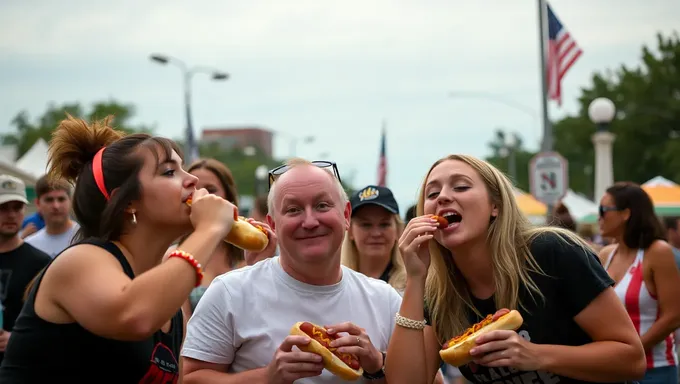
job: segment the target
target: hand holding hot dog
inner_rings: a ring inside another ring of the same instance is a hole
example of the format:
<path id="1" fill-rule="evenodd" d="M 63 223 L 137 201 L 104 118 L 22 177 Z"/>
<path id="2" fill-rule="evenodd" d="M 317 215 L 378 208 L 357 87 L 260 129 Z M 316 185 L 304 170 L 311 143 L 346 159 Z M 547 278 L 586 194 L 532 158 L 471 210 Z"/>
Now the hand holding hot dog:
<path id="1" fill-rule="evenodd" d="M 244 255 L 247 265 L 252 265 L 260 261 L 274 256 L 276 252 L 277 246 L 277 238 L 275 234 L 267 224 L 257 221 L 251 218 L 245 220 L 252 225 L 258 227 L 258 226 L 266 231 L 268 242 L 267 247 L 260 251 L 252 251 L 246 250 Z"/>
<path id="2" fill-rule="evenodd" d="M 276 351 L 272 360 L 267 367 L 267 383 L 272 384 L 292 384 L 297 380 L 302 378 L 318 376 L 320 375 L 324 367 L 321 356 L 313 353 L 300 351 L 300 350 L 293 351 L 293 346 L 303 347 L 309 344 L 312 340 L 308 337 L 296 335 L 289 335 L 284 340 Z"/>
<path id="3" fill-rule="evenodd" d="M 238 216 L 238 209 L 232 205 L 233 209 L 233 221 L 226 217 L 225 220 L 229 220 L 229 227 L 224 238 L 225 241 L 242 249 L 260 252 L 267 247 L 269 240 L 266 230 L 261 225 L 254 225 L 247 221 L 245 217 Z M 185 202 L 188 206 L 192 207 L 195 199 L 201 198 L 205 198 L 203 193 L 197 194 L 197 190 L 194 194 L 189 196 Z M 193 225 L 197 229 L 196 224 Z"/>
<path id="4" fill-rule="evenodd" d="M 236 207 L 228 201 L 218 196 L 209 193 L 204 189 L 197 189 L 191 196 L 191 210 L 190 219 L 196 231 L 213 230 L 222 237 L 226 236 L 230 231 L 237 215 Z"/>
<path id="5" fill-rule="evenodd" d="M 330 347 L 337 347 L 339 353 L 348 353 L 357 357 L 361 367 L 366 372 L 375 373 L 381 370 L 383 366 L 383 355 L 372 343 L 368 335 L 365 330 L 350 322 L 345 322 L 337 325 L 326 326 L 327 332 L 331 335 L 336 335 L 340 333 L 347 333 L 347 335 L 341 336 L 330 343 Z"/>
<path id="6" fill-rule="evenodd" d="M 536 349 L 536 345 L 525 339 L 515 331 L 511 330 L 496 330 L 487 333 L 476 339 L 477 346 L 470 350 L 470 355 L 474 358 L 474 362 L 480 365 L 491 367 L 509 367 L 524 371 L 542 370 L 544 357 Z"/>

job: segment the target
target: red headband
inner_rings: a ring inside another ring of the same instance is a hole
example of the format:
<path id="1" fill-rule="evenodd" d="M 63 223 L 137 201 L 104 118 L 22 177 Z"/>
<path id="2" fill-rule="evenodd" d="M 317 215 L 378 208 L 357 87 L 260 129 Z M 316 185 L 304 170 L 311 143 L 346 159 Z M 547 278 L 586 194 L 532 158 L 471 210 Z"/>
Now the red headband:
<path id="1" fill-rule="evenodd" d="M 107 192 L 104 180 L 102 162 L 102 157 L 105 147 L 102 147 L 95 155 L 93 160 L 92 169 L 95 181 L 100 191 L 108 202 L 110 198 L 109 193 Z"/>

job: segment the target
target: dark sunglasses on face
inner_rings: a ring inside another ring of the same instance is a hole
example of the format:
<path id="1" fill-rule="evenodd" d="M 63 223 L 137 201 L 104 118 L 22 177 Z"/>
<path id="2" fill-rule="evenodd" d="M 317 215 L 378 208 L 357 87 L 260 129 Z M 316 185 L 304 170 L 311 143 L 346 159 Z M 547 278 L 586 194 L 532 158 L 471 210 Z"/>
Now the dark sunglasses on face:
<path id="1" fill-rule="evenodd" d="M 291 168 L 287 165 L 282 165 L 269 171 L 269 189 L 271 189 L 271 184 L 275 181 L 277 177 L 281 175 Z M 331 167 L 333 171 L 334 176 L 340 181 L 340 176 L 335 162 L 325 161 L 312 161 L 311 164 L 320 168 L 326 168 Z"/>
<path id="2" fill-rule="evenodd" d="M 613 211 L 621 211 L 621 209 L 617 207 L 613 206 L 604 206 L 600 205 L 598 211 L 599 211 L 599 215 L 602 219 L 606 213 L 606 212 Z"/>

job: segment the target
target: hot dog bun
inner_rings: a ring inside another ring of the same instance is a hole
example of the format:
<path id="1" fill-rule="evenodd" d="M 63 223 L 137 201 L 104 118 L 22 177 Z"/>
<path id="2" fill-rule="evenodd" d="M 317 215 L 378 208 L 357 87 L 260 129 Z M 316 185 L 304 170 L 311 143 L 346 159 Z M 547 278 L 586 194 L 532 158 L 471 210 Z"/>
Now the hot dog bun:
<path id="1" fill-rule="evenodd" d="M 452 366 L 459 367 L 468 363 L 474 359 L 469 353 L 471 349 L 477 345 L 475 340 L 481 335 L 496 330 L 517 330 L 523 323 L 523 319 L 520 313 L 516 310 L 511 310 L 494 321 L 490 322 L 492 315 L 487 316 L 482 322 L 476 324 L 469 328 L 462 336 L 458 336 L 447 342 L 440 351 L 439 354 L 443 361 Z M 481 325 L 475 332 L 473 329 Z"/>
<path id="2" fill-rule="evenodd" d="M 234 222 L 230 231 L 227 235 L 224 241 L 234 245 L 242 249 L 249 251 L 258 252 L 263 250 L 267 247 L 269 240 L 266 230 L 260 226 L 256 226 L 248 222 L 245 217 L 238 216 L 238 211 L 234 210 Z M 192 198 L 191 196 L 186 200 L 186 204 L 190 206 L 192 205 Z"/>
<path id="3" fill-rule="evenodd" d="M 257 252 L 264 250 L 267 246 L 269 241 L 266 230 L 262 227 L 253 225 L 246 220 L 246 218 L 240 216 L 233 224 L 232 228 L 225 239 L 225 241 L 238 247 L 245 250 Z"/>
<path id="4" fill-rule="evenodd" d="M 329 349 L 323 345 L 316 339 L 302 330 L 301 326 L 306 323 L 325 332 L 325 328 L 308 322 L 296 322 L 291 329 L 290 334 L 293 335 L 305 336 L 311 339 L 310 343 L 305 346 L 298 346 L 299 349 L 303 351 L 317 354 L 322 356 L 324 367 L 326 369 L 335 375 L 345 380 L 353 381 L 363 377 L 363 370 L 360 366 L 358 369 L 354 369 L 348 365 Z"/>

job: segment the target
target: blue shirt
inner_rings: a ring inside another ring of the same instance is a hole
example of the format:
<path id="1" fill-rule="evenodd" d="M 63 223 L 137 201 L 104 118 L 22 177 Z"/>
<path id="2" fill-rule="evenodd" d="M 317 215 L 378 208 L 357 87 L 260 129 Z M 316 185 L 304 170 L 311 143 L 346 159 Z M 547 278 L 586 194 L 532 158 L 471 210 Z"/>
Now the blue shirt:
<path id="1" fill-rule="evenodd" d="M 25 218 L 22 224 L 22 231 L 29 223 L 33 223 L 36 227 L 36 231 L 40 230 L 41 229 L 45 226 L 45 224 L 44 220 L 40 214 L 36 212 L 30 215 Z"/>

